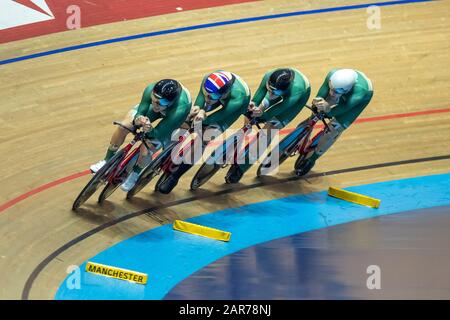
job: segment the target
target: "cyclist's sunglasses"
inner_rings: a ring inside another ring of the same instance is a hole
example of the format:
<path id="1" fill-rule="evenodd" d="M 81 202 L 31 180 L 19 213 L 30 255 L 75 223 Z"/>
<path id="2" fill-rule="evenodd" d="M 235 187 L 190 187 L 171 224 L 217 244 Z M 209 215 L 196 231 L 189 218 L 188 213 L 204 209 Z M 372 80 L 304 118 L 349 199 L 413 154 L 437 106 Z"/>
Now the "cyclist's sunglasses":
<path id="1" fill-rule="evenodd" d="M 218 93 L 210 93 L 208 92 L 204 89 L 203 88 L 203 92 L 206 97 L 210 100 L 219 100 L 222 96 L 222 94 Z"/>
<path id="2" fill-rule="evenodd" d="M 348 91 L 342 88 L 333 88 L 330 83 L 330 89 L 337 94 L 344 94 L 348 92 Z"/>
<path id="3" fill-rule="evenodd" d="M 343 94 L 347 93 L 347 90 L 340 88 L 335 88 L 337 89 L 332 88 L 333 91 L 338 94 Z"/>
<path id="4" fill-rule="evenodd" d="M 152 93 L 152 101 L 153 101 L 157 104 L 162 108 L 166 108 L 170 105 L 170 101 L 164 98 L 159 98 Z"/>
<path id="5" fill-rule="evenodd" d="M 280 96 L 284 94 L 285 92 L 285 90 L 277 89 L 276 88 L 271 86 L 268 84 L 266 84 L 266 87 L 269 92 L 275 95 Z"/>

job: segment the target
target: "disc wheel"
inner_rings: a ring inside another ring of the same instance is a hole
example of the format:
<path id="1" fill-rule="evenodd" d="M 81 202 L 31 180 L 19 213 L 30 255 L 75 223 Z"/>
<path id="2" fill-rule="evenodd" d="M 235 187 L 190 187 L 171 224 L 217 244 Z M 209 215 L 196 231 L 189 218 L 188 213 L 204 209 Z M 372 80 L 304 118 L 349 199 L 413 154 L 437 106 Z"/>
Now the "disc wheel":
<path id="1" fill-rule="evenodd" d="M 216 164 L 217 163 L 209 164 L 205 162 L 202 165 L 193 178 L 191 182 L 190 189 L 192 190 L 196 190 L 204 184 L 218 171 L 222 168 L 222 165 Z"/>
<path id="2" fill-rule="evenodd" d="M 155 185 L 155 189 L 153 190 L 158 191 L 159 191 L 159 189 L 160 185 L 166 181 L 166 180 L 170 175 L 170 173 L 164 172 L 164 174 L 163 172 Z"/>
<path id="3" fill-rule="evenodd" d="M 294 139 L 288 136 L 279 143 L 277 147 L 279 151 L 278 165 L 273 168 L 271 159 L 272 155 L 272 151 L 267 155 L 261 163 L 257 170 L 257 175 L 259 178 L 262 174 L 262 170 L 265 169 L 266 171 L 265 175 L 269 174 L 272 171 L 277 167 L 278 167 L 284 162 L 295 152 L 297 147 L 299 143 L 303 137 L 303 135 L 300 135 Z"/>

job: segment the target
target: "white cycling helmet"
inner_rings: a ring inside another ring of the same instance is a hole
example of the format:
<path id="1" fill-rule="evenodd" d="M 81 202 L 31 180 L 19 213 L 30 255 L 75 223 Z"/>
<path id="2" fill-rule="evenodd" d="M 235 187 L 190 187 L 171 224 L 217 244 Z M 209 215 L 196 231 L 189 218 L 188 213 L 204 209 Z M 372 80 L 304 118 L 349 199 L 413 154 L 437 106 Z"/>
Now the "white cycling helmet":
<path id="1" fill-rule="evenodd" d="M 330 86 L 337 94 L 341 94 L 348 93 L 353 87 L 356 82 L 358 75 L 353 69 L 338 69 L 330 78 Z"/>

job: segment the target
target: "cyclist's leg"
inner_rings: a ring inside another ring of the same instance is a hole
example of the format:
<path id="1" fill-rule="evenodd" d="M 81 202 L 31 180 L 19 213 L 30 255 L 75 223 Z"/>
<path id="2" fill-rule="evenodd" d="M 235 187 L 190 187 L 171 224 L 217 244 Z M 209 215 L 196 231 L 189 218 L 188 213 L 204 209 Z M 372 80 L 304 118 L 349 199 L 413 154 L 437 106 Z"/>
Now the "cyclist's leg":
<path id="1" fill-rule="evenodd" d="M 129 131 L 119 126 L 117 126 L 111 138 L 109 147 L 105 156 L 105 160 L 109 160 L 115 153 L 125 141 L 126 137 L 129 133 Z M 135 116 L 137 112 L 137 106 L 130 109 L 125 117 L 121 122 L 126 128 L 132 129 L 133 125 L 133 121 Z"/>
<path id="2" fill-rule="evenodd" d="M 308 93 L 302 96 L 296 107 L 286 111 L 281 114 L 277 115 L 276 118 L 269 120 L 268 124 L 269 128 L 269 129 L 273 129 L 280 130 L 284 128 L 295 119 L 300 112 L 303 108 L 307 101 L 309 97 L 309 91 L 308 89 Z M 298 126 L 296 127 L 303 126 L 308 122 L 308 119 L 306 119 Z M 286 142 L 288 141 L 290 140 L 286 140 Z M 275 153 L 278 154 L 278 152 Z"/>
<path id="3" fill-rule="evenodd" d="M 191 169 L 198 160 L 200 160 L 202 155 L 206 148 L 206 146 L 209 141 L 197 140 L 196 141 L 189 151 L 192 153 L 190 159 L 185 158 L 179 166 L 175 166 L 175 170 L 171 172 L 167 179 L 160 184 L 158 190 L 162 193 L 167 194 L 171 192 L 176 186 L 181 176 Z M 207 130 L 214 130 L 214 134 L 211 135 L 215 137 L 219 136 L 222 131 L 223 127 L 219 124 L 214 124 L 206 127 L 204 132 Z M 204 136 L 201 134 L 195 138 L 198 139 L 202 139 Z"/>
<path id="4" fill-rule="evenodd" d="M 345 130 L 344 126 L 339 123 L 334 117 L 329 123 L 330 130 L 326 129 L 322 131 L 322 133 L 318 135 L 310 146 L 315 147 L 307 154 L 306 159 L 314 162 L 321 156 L 336 142 L 339 137 Z"/>
<path id="5" fill-rule="evenodd" d="M 272 118 L 271 120 L 266 122 L 264 126 L 258 133 L 256 139 L 252 139 L 246 147 L 245 146 L 244 154 L 239 155 L 239 160 L 243 159 L 246 162 L 242 163 L 233 164 L 230 168 L 224 180 L 228 183 L 236 183 L 240 181 L 243 176 L 252 166 L 254 162 L 261 156 L 262 152 L 259 147 L 267 148 L 270 144 L 272 140 L 272 135 L 275 134 L 272 130 L 279 128 L 280 121 L 276 118 Z M 254 149 L 258 150 L 256 155 L 250 154 L 252 150 L 256 150 Z M 257 148 L 255 148 L 255 144 L 257 144 Z"/>
<path id="6" fill-rule="evenodd" d="M 151 139 L 153 140 L 146 140 L 146 144 L 149 146 L 149 150 L 144 143 L 141 144 L 140 149 L 138 160 L 136 162 L 131 173 L 130 174 L 121 186 L 121 189 L 126 192 L 130 191 L 136 183 L 139 177 L 139 175 L 146 166 L 150 164 L 153 154 L 161 148 L 163 144 L 157 140 Z"/>
<path id="7" fill-rule="evenodd" d="M 365 108 L 369 104 L 373 94 L 373 92 L 369 91 L 365 100 L 360 106 L 355 107 L 352 111 L 334 118 L 330 121 L 329 126 L 330 130 L 324 130 L 323 134 L 317 139 L 316 146 L 306 157 L 310 161 L 314 162 L 326 152 L 337 140 L 344 131 L 356 120 L 359 115 Z"/>
<path id="8" fill-rule="evenodd" d="M 263 128 L 260 132 L 258 139 L 265 142 L 264 144 L 266 148 L 271 144 L 272 138 L 278 134 L 278 132 L 274 132 L 273 129 L 279 131 L 287 125 L 298 115 L 302 108 L 303 107 L 294 108 L 276 116 L 267 121 Z M 231 167 L 228 176 L 227 174 L 226 181 L 229 183 L 235 183 L 239 181 L 245 173 L 247 171 L 248 171 L 253 164 L 249 162 L 244 164 L 237 165 Z M 307 101 L 301 101 L 299 105 L 303 106 Z M 259 150 L 258 156 L 262 155 L 263 151 Z"/>
<path id="9" fill-rule="evenodd" d="M 128 135 L 129 131 L 119 126 L 117 126 L 111 138 L 110 143 L 107 149 L 104 159 L 94 164 L 90 168 L 92 173 L 96 173 L 118 150 L 125 140 L 127 135 Z M 121 124 L 131 129 L 133 126 L 133 120 L 135 115 L 137 111 L 137 106 L 130 109 L 125 117 L 121 122 Z"/>

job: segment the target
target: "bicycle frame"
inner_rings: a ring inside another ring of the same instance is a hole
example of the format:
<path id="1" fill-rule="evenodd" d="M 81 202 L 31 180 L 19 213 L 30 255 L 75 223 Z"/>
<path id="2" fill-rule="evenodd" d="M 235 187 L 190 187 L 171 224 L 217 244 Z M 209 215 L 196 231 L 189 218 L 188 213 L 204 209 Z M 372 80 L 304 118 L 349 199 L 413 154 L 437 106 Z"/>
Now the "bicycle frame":
<path id="1" fill-rule="evenodd" d="M 128 164 L 134 156 L 140 152 L 140 147 L 144 138 L 145 134 L 143 132 L 135 133 L 134 138 L 124 147 L 122 149 L 125 155 L 124 159 L 108 174 L 106 181 L 113 183 L 117 173 L 122 171 Z M 135 132 L 117 122 L 113 123 L 122 127 L 131 132 Z M 138 142 L 138 145 L 130 152 L 130 151 Z"/>
<path id="2" fill-rule="evenodd" d="M 181 159 L 186 152 L 187 154 L 195 143 L 195 139 L 199 137 L 193 138 L 191 136 L 194 132 L 194 128 L 191 127 L 185 134 L 179 137 L 178 144 L 180 144 L 180 150 L 178 150 L 178 152 L 177 157 Z M 168 173 L 172 171 L 174 167 L 180 166 L 178 165 L 180 164 L 176 164 L 172 161 L 172 157 L 168 157 L 163 163 L 161 166 L 161 170 Z M 187 140 L 190 136 L 191 138 L 191 139 L 188 144 L 183 146 L 182 143 Z"/>
<path id="3" fill-rule="evenodd" d="M 238 159 L 239 153 L 238 147 L 243 141 L 245 142 L 246 133 L 250 130 L 252 129 L 252 125 L 251 124 L 244 126 L 241 130 L 243 131 L 242 140 L 233 141 L 233 146 L 234 150 L 233 155 L 233 160 L 232 164 L 236 164 Z M 243 150 L 245 156 L 246 151 L 248 150 L 248 146 L 255 140 L 258 139 L 259 133 L 258 131 L 253 138 L 252 136 L 249 142 L 242 147 L 241 145 L 241 150 Z"/>
<path id="4" fill-rule="evenodd" d="M 318 136 L 322 134 L 322 131 L 320 131 L 315 135 L 313 139 L 309 139 L 313 131 L 314 127 L 318 121 L 319 120 L 317 116 L 313 116 L 308 122 L 307 126 L 305 130 L 306 132 L 305 136 L 300 140 L 302 141 L 299 145 L 297 149 L 300 154 L 305 154 L 311 151 L 311 147 L 312 143 Z"/>
<path id="5" fill-rule="evenodd" d="M 259 125 L 258 119 L 252 118 L 246 114 L 247 118 L 251 120 L 238 131 L 242 131 L 242 135 L 233 134 L 233 135 L 224 141 L 220 147 L 215 150 L 222 148 L 222 152 L 218 155 L 214 154 L 216 159 L 220 156 L 224 156 L 223 155 L 225 151 L 225 155 L 230 155 L 225 161 L 224 166 L 230 162 L 233 164 L 237 163 L 238 156 L 239 156 L 237 147 L 243 140 L 235 139 L 241 136 L 245 138 L 247 132 L 252 129 L 253 126 L 256 125 L 258 129 L 262 129 Z M 255 136 L 251 138 L 245 146 L 243 146 L 244 154 L 248 150 L 248 146 L 256 139 L 257 139 L 259 135 L 259 130 Z M 229 153 L 230 148 L 233 148 L 233 152 L 232 157 Z M 233 140 L 233 143 L 230 143 L 231 140 Z"/>
<path id="6" fill-rule="evenodd" d="M 124 147 L 123 150 L 126 155 L 124 159 L 121 161 L 117 167 L 116 166 L 109 175 L 107 179 L 108 182 L 113 182 L 116 177 L 117 172 L 122 172 L 122 171 L 128 164 L 131 160 L 136 155 L 140 152 L 140 145 L 139 145 L 130 152 L 130 150 L 136 142 L 132 143 L 131 142 Z"/>
<path id="7" fill-rule="evenodd" d="M 307 106 L 307 108 L 313 111 L 313 116 L 308 119 L 305 129 L 306 133 L 301 139 L 296 150 L 300 155 L 304 155 L 316 148 L 312 146 L 323 133 L 325 129 L 329 129 L 328 125 L 323 118 L 318 115 L 317 111 L 314 111 L 311 107 Z M 311 140 L 310 137 L 312 133 L 315 126 L 319 121 L 322 121 L 324 125 L 324 129 L 323 129 L 316 133 Z"/>

